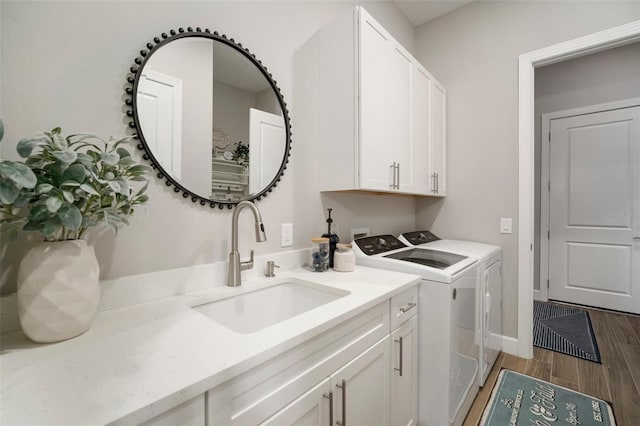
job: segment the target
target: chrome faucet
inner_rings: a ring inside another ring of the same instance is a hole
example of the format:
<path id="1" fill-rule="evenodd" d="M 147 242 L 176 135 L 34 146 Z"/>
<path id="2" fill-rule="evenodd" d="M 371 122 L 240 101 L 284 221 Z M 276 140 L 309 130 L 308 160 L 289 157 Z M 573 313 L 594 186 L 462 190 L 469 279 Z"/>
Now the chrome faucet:
<path id="1" fill-rule="evenodd" d="M 241 285 L 241 271 L 253 268 L 254 253 L 251 249 L 250 260 L 243 262 L 240 259 L 240 255 L 238 249 L 238 223 L 239 213 L 246 207 L 250 208 L 253 213 L 255 221 L 256 242 L 262 242 L 266 240 L 266 236 L 260 213 L 257 207 L 252 203 L 248 201 L 242 201 L 236 205 L 232 219 L 232 244 L 231 251 L 229 255 L 229 268 L 227 285 L 231 287 L 236 287 Z"/>

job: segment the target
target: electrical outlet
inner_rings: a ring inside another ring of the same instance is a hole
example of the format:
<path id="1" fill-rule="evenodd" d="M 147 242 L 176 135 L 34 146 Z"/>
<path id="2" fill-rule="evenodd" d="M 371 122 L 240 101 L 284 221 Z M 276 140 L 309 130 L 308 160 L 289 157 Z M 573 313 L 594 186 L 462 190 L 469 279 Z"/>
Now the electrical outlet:
<path id="1" fill-rule="evenodd" d="M 370 231 L 368 227 L 365 227 L 361 228 L 355 228 L 351 229 L 351 239 L 352 241 L 358 238 L 361 238 L 369 236 Z"/>
<path id="2" fill-rule="evenodd" d="M 291 247 L 293 244 L 293 227 L 292 223 L 283 223 L 281 226 L 281 247 Z"/>

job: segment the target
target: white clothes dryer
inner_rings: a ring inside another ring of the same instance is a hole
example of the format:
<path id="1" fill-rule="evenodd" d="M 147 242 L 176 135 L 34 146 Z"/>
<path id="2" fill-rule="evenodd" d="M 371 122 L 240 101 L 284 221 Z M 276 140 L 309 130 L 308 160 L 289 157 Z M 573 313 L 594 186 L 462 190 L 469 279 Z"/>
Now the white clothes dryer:
<path id="1" fill-rule="evenodd" d="M 356 239 L 353 245 L 357 264 L 384 269 L 421 275 L 418 294 L 418 424 L 425 426 L 461 425 L 478 391 L 479 346 L 476 337 L 476 293 L 478 260 L 474 257 L 418 247 L 409 247 L 390 234 Z"/>
<path id="2" fill-rule="evenodd" d="M 478 291 L 477 298 L 478 328 L 480 352 L 479 383 L 482 387 L 502 348 L 503 333 L 502 318 L 502 247 L 495 245 L 472 241 L 441 239 L 429 231 L 423 231 L 405 232 L 399 236 L 399 240 L 410 246 L 415 246 L 465 255 L 477 258 L 479 263 L 478 272 Z"/>

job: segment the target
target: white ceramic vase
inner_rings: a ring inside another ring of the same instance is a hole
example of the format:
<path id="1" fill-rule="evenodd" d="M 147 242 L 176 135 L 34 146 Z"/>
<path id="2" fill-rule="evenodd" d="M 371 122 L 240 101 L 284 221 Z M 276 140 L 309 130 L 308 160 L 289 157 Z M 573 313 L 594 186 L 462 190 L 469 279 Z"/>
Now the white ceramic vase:
<path id="1" fill-rule="evenodd" d="M 92 246 L 88 246 L 84 240 L 71 240 L 67 241 L 41 243 L 29 250 L 21 262 L 18 273 L 18 289 L 17 293 L 19 317 L 24 333 L 35 342 L 54 342 L 72 338 L 88 330 L 96 315 L 99 298 L 99 266 Z"/>

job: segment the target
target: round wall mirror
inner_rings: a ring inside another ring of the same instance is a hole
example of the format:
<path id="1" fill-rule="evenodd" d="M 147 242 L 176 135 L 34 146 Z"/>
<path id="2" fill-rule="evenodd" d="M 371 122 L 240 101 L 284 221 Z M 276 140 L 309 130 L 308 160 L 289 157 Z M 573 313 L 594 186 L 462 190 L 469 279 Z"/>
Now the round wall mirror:
<path id="1" fill-rule="evenodd" d="M 131 68 L 127 90 L 127 115 L 133 120 L 128 124 L 135 130 L 145 157 L 157 171 L 157 175 L 184 197 L 205 205 L 231 208 L 241 200 L 259 200 L 273 190 L 285 170 L 290 153 L 291 137 L 289 117 L 283 97 L 271 75 L 258 59 L 239 43 L 215 32 L 181 28 L 168 34 L 164 33 L 146 46 Z"/>

